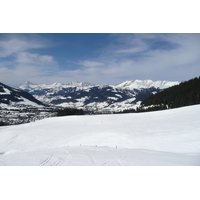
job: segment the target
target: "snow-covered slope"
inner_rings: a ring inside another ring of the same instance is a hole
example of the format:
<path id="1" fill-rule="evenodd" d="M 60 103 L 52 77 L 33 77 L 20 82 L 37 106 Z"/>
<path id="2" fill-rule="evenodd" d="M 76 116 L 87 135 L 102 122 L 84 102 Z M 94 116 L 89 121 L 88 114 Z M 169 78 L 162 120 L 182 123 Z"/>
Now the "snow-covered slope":
<path id="1" fill-rule="evenodd" d="M 45 103 L 66 107 L 74 107 L 87 110 L 97 110 L 101 112 L 105 112 L 106 111 L 110 112 L 115 111 L 121 111 L 125 109 L 130 109 L 134 108 L 138 106 L 140 101 L 144 100 L 147 97 L 154 93 L 158 92 L 162 89 L 169 87 L 173 85 L 178 84 L 178 82 L 160 81 L 155 82 L 148 80 L 143 81 L 137 80 L 135 81 L 127 81 L 115 86 L 110 85 L 104 86 L 100 86 L 87 83 L 76 82 L 72 82 L 68 84 L 64 84 L 56 83 L 49 85 L 39 85 L 28 82 L 23 85 L 20 85 L 20 89 L 24 90 L 32 94 L 36 98 L 41 101 Z"/>
<path id="2" fill-rule="evenodd" d="M 177 109 L 144 113 L 109 115 L 70 116 L 45 119 L 32 123 L 8 127 L 0 127 L 0 165 L 93 165 L 200 165 L 200 105 L 196 105 Z"/>
<path id="3" fill-rule="evenodd" d="M 36 99 L 30 94 L 24 91 L 8 86 L 0 82 L 0 107 L 8 107 L 13 105 L 11 104 L 22 104 L 26 105 L 39 106 L 44 105 L 43 103 Z"/>

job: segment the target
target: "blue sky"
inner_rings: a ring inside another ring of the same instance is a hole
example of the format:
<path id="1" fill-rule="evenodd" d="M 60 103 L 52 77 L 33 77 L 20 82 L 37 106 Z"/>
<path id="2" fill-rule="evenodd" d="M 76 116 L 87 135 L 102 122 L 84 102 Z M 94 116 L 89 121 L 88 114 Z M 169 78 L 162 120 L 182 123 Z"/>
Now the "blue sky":
<path id="1" fill-rule="evenodd" d="M 34 34 L 16 34 L 12 33 L 8 34 L 0 34 L 0 82 L 15 86 L 26 81 L 30 81 L 34 83 L 43 83 L 50 84 L 55 82 L 66 83 L 74 81 L 88 82 L 101 85 L 112 84 L 117 84 L 123 81 L 139 79 L 143 80 L 146 79 L 159 80 L 182 81 L 187 80 L 200 75 L 200 34 L 196 33 L 192 34 L 182 34 L 178 33 L 174 34 L 159 34 L 147 33 L 141 34 L 123 33 L 114 33 L 110 34 L 106 33 L 68 33 L 52 34 L 48 33 Z"/>

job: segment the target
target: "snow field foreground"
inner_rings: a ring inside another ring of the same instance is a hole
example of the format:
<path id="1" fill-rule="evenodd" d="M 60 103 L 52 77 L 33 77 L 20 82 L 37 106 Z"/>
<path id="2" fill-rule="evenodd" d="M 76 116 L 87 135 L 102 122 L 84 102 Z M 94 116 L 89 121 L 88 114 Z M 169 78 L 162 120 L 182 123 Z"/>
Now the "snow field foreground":
<path id="1" fill-rule="evenodd" d="M 0 128 L 0 165 L 28 166 L 29 165 L 35 166 L 54 165 L 68 165 L 75 166 L 84 165 L 89 166 L 114 165 L 146 165 L 151 166 L 155 165 L 159 166 L 164 165 L 200 165 L 200 105 L 196 105 L 175 109 L 162 111 L 142 113 L 107 115 L 94 115 L 76 116 L 56 117 L 21 125 L 16 125 Z"/>

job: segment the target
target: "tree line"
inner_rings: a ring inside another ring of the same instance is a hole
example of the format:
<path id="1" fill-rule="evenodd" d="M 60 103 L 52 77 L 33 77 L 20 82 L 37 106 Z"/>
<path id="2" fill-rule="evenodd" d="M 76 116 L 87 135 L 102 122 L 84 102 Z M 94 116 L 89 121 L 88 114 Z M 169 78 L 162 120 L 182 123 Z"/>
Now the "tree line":
<path id="1" fill-rule="evenodd" d="M 76 115 L 83 115 L 84 113 L 82 109 L 70 108 L 66 108 L 58 110 L 57 116 L 61 116 Z"/>

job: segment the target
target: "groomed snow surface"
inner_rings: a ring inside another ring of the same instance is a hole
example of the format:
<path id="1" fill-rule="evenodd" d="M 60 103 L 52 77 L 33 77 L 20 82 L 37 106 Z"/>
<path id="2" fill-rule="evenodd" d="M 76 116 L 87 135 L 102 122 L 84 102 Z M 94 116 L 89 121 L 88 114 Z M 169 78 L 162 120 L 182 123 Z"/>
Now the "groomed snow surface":
<path id="1" fill-rule="evenodd" d="M 181 108 L 154 112 L 126 114 L 106 115 L 94 115 L 76 116 L 56 117 L 21 125 L 16 125 L 0 128 L 0 165 L 4 166 L 8 165 L 19 166 L 42 166 L 49 165 L 79 166 L 81 165 L 88 166 L 119 165 L 128 166 L 133 166 L 137 165 L 142 166 L 163 166 L 161 165 L 184 166 L 189 165 L 191 166 L 200 165 L 200 105 L 196 105 Z"/>

